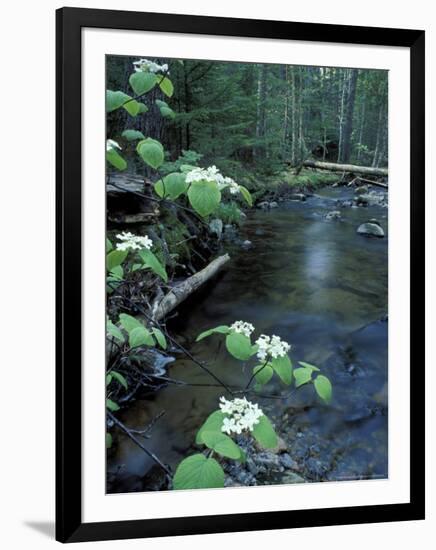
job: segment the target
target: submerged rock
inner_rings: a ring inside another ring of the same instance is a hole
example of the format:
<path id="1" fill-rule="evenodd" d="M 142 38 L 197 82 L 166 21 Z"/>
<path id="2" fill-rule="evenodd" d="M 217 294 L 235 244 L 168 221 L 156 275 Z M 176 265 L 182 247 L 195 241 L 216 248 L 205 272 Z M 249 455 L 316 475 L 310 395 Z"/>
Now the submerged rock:
<path id="1" fill-rule="evenodd" d="M 290 195 L 289 194 L 289 199 L 292 200 L 301 201 L 305 201 L 306 199 L 306 195 L 302 193 L 294 193 Z"/>
<path id="2" fill-rule="evenodd" d="M 357 187 L 354 192 L 356 193 L 354 194 L 360 195 L 368 193 L 368 186 L 364 185 Z"/>
<path id="3" fill-rule="evenodd" d="M 381 238 L 385 236 L 383 229 L 378 224 L 374 223 L 367 222 L 360 225 L 357 230 L 357 233 L 365 236 L 376 237 Z"/>
<path id="4" fill-rule="evenodd" d="M 340 211 L 334 210 L 336 211 L 331 211 L 326 214 L 325 219 L 329 221 L 334 220 L 341 219 L 341 215 Z"/>

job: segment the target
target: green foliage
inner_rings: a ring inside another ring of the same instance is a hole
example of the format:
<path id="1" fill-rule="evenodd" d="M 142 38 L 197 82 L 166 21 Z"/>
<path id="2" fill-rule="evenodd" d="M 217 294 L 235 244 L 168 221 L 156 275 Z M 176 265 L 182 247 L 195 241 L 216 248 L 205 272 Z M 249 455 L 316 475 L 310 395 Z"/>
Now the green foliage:
<path id="1" fill-rule="evenodd" d="M 158 141 L 149 138 L 140 141 L 137 146 L 137 151 L 142 160 L 147 164 L 156 170 L 163 163 L 164 157 L 164 153 L 162 145 Z"/>
<path id="2" fill-rule="evenodd" d="M 226 458 L 237 460 L 241 458 L 241 450 L 237 444 L 228 436 L 220 431 L 215 431 L 203 430 L 202 435 L 202 441 L 206 446 L 222 456 Z"/>
<path id="3" fill-rule="evenodd" d="M 112 337 L 119 341 L 119 342 L 124 343 L 125 339 L 123 334 L 121 330 L 115 325 L 113 323 L 111 320 L 107 320 L 106 329 L 108 334 Z"/>
<path id="4" fill-rule="evenodd" d="M 155 183 L 154 186 L 155 191 L 159 197 L 163 198 L 167 197 L 174 200 L 187 191 L 188 185 L 185 180 L 186 178 L 184 174 L 180 173 L 171 173 L 166 176 Z"/>
<path id="5" fill-rule="evenodd" d="M 258 384 L 263 385 L 267 384 L 271 379 L 274 373 L 274 371 L 270 363 L 267 363 L 263 365 L 256 365 L 253 369 L 253 373 Z"/>
<path id="6" fill-rule="evenodd" d="M 110 164 L 116 168 L 121 171 L 125 170 L 127 167 L 127 163 L 123 157 L 114 149 L 110 149 L 106 151 L 106 159 Z"/>
<path id="7" fill-rule="evenodd" d="M 134 329 L 138 327 L 143 327 L 143 325 L 138 319 L 128 314 L 122 313 L 119 315 L 119 319 L 121 326 L 127 331 L 125 332 L 129 333 Z"/>
<path id="8" fill-rule="evenodd" d="M 106 448 L 108 449 L 112 447 L 113 441 L 112 435 L 110 433 L 106 433 Z"/>
<path id="9" fill-rule="evenodd" d="M 106 257 L 106 267 L 108 271 L 112 271 L 115 267 L 119 266 L 126 259 L 128 252 L 126 251 L 116 250 L 112 250 Z"/>
<path id="10" fill-rule="evenodd" d="M 295 385 L 297 388 L 307 383 L 311 382 L 312 378 L 312 370 L 304 367 L 300 368 L 296 368 L 293 372 L 295 379 Z"/>
<path id="11" fill-rule="evenodd" d="M 321 399 L 327 403 L 331 402 L 332 394 L 332 386 L 329 379 L 323 375 L 318 375 L 314 381 L 314 386 L 317 393 Z"/>
<path id="12" fill-rule="evenodd" d="M 270 421 L 267 416 L 263 415 L 260 418 L 258 423 L 254 427 L 252 434 L 253 436 L 260 445 L 265 448 L 275 448 L 278 444 L 278 440 L 277 435 Z"/>
<path id="13" fill-rule="evenodd" d="M 221 202 L 218 206 L 214 213 L 216 217 L 222 220 L 223 224 L 230 224 L 239 225 L 242 219 L 241 215 L 241 211 L 235 202 L 231 201 L 229 202 Z"/>
<path id="14" fill-rule="evenodd" d="M 198 444 L 204 444 L 203 436 L 204 431 L 210 431 L 221 432 L 221 430 L 225 416 L 220 410 L 217 410 L 212 413 L 208 417 L 197 433 L 195 442 Z"/>
<path id="15" fill-rule="evenodd" d="M 132 129 L 127 129 L 122 132 L 122 137 L 126 139 L 128 141 L 133 141 L 145 139 L 145 137 L 142 132 Z"/>
<path id="16" fill-rule="evenodd" d="M 116 371 L 112 370 L 110 374 L 111 377 L 119 382 L 120 385 L 124 387 L 124 389 L 128 390 L 128 385 L 126 380 L 124 376 L 120 373 Z"/>
<path id="17" fill-rule="evenodd" d="M 129 78 L 129 83 L 136 95 L 142 95 L 151 90 L 155 85 L 157 81 L 156 77 L 153 73 L 145 72 L 134 72 Z"/>
<path id="18" fill-rule="evenodd" d="M 292 364 L 291 360 L 288 355 L 271 359 L 271 366 L 274 371 L 279 377 L 284 384 L 289 385 L 291 384 L 292 380 L 293 371 Z"/>
<path id="19" fill-rule="evenodd" d="M 115 402 L 108 398 L 106 400 L 106 408 L 112 412 L 115 412 L 119 410 L 120 409 L 119 405 Z"/>
<path id="20" fill-rule="evenodd" d="M 237 359 L 244 361 L 249 359 L 253 353 L 253 348 L 251 342 L 249 338 L 243 334 L 234 332 L 230 332 L 226 337 L 226 347 L 228 351 L 231 355 Z"/>
<path id="21" fill-rule="evenodd" d="M 164 282 L 168 282 L 168 276 L 164 267 L 157 258 L 151 251 L 146 249 L 142 249 L 138 253 L 142 261 L 144 266 L 149 268 L 161 278 Z"/>
<path id="22" fill-rule="evenodd" d="M 199 335 L 197 336 L 196 340 L 197 342 L 213 334 L 219 333 L 220 334 L 228 334 L 230 330 L 230 328 L 226 325 L 223 325 L 216 327 L 203 332 Z"/>
<path id="23" fill-rule="evenodd" d="M 174 87 L 170 79 L 166 76 L 162 77 L 164 78 L 159 78 L 159 86 L 160 88 L 166 96 L 170 97 L 173 95 L 174 91 Z"/>
<path id="24" fill-rule="evenodd" d="M 191 184 L 188 191 L 189 202 L 194 209 L 200 216 L 205 217 L 212 213 L 216 209 L 220 202 L 221 198 L 221 194 L 216 183 L 211 181 L 196 181 Z"/>
<path id="25" fill-rule="evenodd" d="M 166 174 L 173 172 L 183 171 L 181 166 L 189 165 L 191 169 L 196 166 L 198 162 L 203 156 L 195 151 L 189 150 L 182 150 L 182 155 L 180 155 L 176 161 L 172 162 L 165 162 L 161 167 L 161 171 Z"/>
<path id="26" fill-rule="evenodd" d="M 152 332 L 158 343 L 162 349 L 167 349 L 167 342 L 165 336 L 160 329 L 156 328 L 152 328 Z"/>
<path id="27" fill-rule="evenodd" d="M 195 454 L 183 460 L 179 465 L 175 473 L 173 481 L 173 486 L 175 490 L 187 489 L 210 488 L 220 488 L 224 486 L 224 471 L 218 462 L 213 458 L 207 458 L 202 454 Z"/>
<path id="28" fill-rule="evenodd" d="M 153 346 L 155 342 L 154 341 L 153 337 L 149 331 L 143 326 L 138 327 L 134 328 L 129 332 L 129 344 L 131 348 L 134 348 L 146 345 L 147 346 Z"/>

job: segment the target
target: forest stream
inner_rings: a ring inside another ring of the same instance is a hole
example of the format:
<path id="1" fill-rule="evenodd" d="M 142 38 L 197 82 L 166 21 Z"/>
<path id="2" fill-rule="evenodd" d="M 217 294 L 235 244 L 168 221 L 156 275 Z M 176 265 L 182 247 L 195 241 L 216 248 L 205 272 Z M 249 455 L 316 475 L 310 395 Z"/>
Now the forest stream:
<path id="1" fill-rule="evenodd" d="M 297 481 L 319 481 L 387 477 L 387 315 L 388 255 L 387 209 L 376 206 L 364 208 L 342 208 L 340 220 L 325 220 L 326 213 L 337 209 L 336 199 L 350 199 L 354 191 L 343 187 L 327 187 L 303 202 L 286 201 L 273 210 L 252 209 L 240 230 L 240 238 L 251 242 L 245 249 L 235 242 L 224 244 L 232 259 L 220 273 L 180 307 L 176 317 L 168 321 L 167 328 L 198 359 L 205 362 L 228 385 L 243 385 L 252 373 L 242 371 L 240 365 L 225 351 L 222 338 L 215 336 L 195 343 L 196 336 L 205 329 L 239 320 L 249 320 L 259 333 L 276 334 L 292 345 L 291 356 L 295 367 L 300 359 L 319 365 L 332 381 L 334 394 L 330 405 L 326 406 L 316 399 L 312 387 L 304 386 L 286 399 L 259 398 L 258 402 L 273 421 L 286 449 L 263 477 L 252 469 L 229 472 L 236 484 L 252 484 L 250 476 L 259 483 L 283 483 Z M 195 385 L 169 385 L 134 402 L 119 415 L 128 427 L 142 429 L 164 410 L 165 415 L 154 424 L 150 439 L 144 443 L 174 471 L 180 461 L 193 451 L 192 443 L 199 427 L 210 412 L 215 410 L 223 388 L 209 385 L 215 381 L 188 358 L 175 354 L 176 360 L 168 366 L 168 377 Z M 108 474 L 117 473 L 115 482 L 107 486 L 110 492 L 140 491 L 152 487 L 149 474 L 154 464 L 144 452 L 123 434 L 119 432 L 116 445 L 108 460 Z M 367 238 L 356 233 L 356 227 L 374 217 L 385 230 L 386 238 Z M 267 388 L 271 394 L 287 393 L 285 389 L 272 381 Z"/>

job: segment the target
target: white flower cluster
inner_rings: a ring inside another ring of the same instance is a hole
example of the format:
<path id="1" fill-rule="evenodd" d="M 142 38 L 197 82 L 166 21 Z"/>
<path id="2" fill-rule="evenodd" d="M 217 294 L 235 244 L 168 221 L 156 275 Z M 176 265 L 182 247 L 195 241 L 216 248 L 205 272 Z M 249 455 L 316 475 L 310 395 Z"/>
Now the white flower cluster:
<path id="1" fill-rule="evenodd" d="M 108 139 L 106 142 L 106 151 L 110 151 L 110 150 L 118 148 L 120 150 L 122 149 L 119 144 L 115 141 L 111 139 Z"/>
<path id="2" fill-rule="evenodd" d="M 235 194 L 239 191 L 239 186 L 233 179 L 229 177 L 225 177 L 221 174 L 216 166 L 211 166 L 205 169 L 197 167 L 187 173 L 186 178 L 186 182 L 190 183 L 203 180 L 215 182 L 218 186 L 219 191 L 229 186 L 230 193 Z"/>
<path id="3" fill-rule="evenodd" d="M 144 58 L 137 61 L 133 62 L 133 65 L 136 72 L 146 72 L 157 73 L 159 72 L 164 73 L 168 73 L 168 65 L 166 64 L 160 65 L 154 62 Z"/>
<path id="4" fill-rule="evenodd" d="M 230 416 L 225 418 L 224 419 L 221 431 L 231 436 L 232 433 L 241 434 L 243 430 L 253 431 L 254 426 L 259 423 L 259 419 L 264 413 L 257 405 L 249 401 L 245 398 L 236 398 L 231 401 L 225 399 L 225 397 L 220 397 L 220 408 L 223 413 Z"/>
<path id="5" fill-rule="evenodd" d="M 136 236 L 129 232 L 124 232 L 115 236 L 122 242 L 116 244 L 116 249 L 123 251 L 130 250 L 151 249 L 153 243 L 151 239 L 147 236 Z"/>
<path id="6" fill-rule="evenodd" d="M 284 357 L 290 349 L 290 345 L 286 342 L 281 340 L 280 337 L 274 335 L 270 337 L 266 335 L 262 335 L 255 341 L 258 346 L 257 356 L 262 362 L 269 356 L 273 358 Z"/>
<path id="7" fill-rule="evenodd" d="M 251 334 L 255 329 L 253 325 L 249 323 L 241 321 L 236 321 L 230 326 L 230 330 L 231 330 L 237 333 L 241 333 L 250 338 Z"/>

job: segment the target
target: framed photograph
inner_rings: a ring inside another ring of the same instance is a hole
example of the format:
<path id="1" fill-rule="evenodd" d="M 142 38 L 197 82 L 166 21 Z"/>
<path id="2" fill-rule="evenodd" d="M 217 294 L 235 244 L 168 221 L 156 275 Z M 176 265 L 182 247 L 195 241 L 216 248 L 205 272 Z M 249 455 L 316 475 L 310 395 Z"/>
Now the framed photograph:
<path id="1" fill-rule="evenodd" d="M 57 540 L 68 542 L 424 519 L 424 31 L 65 8 L 57 11 Z"/>

